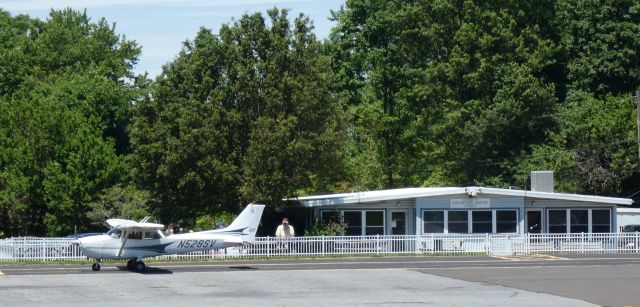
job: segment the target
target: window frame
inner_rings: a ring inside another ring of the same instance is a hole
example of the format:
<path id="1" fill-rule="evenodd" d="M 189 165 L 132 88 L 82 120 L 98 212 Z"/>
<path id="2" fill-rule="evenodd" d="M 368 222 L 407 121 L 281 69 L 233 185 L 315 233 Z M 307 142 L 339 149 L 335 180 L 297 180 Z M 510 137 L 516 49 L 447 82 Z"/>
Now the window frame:
<path id="1" fill-rule="evenodd" d="M 516 208 L 496 208 L 492 209 L 421 209 L 421 219 L 422 225 L 421 230 L 421 234 L 436 234 L 440 233 L 463 234 L 482 234 L 478 232 L 473 232 L 473 226 L 474 222 L 473 217 L 473 212 L 491 212 L 491 232 L 481 232 L 484 233 L 489 233 L 493 234 L 502 233 L 519 233 L 520 225 L 520 209 Z M 515 232 L 497 232 L 497 217 L 498 211 L 507 211 L 514 212 L 516 217 L 515 224 Z M 453 212 L 463 211 L 467 212 L 467 232 L 450 232 L 449 212 Z M 443 232 L 425 232 L 425 224 L 434 222 L 427 222 L 425 219 L 425 212 L 443 212 Z"/>
<path id="2" fill-rule="evenodd" d="M 565 211 L 565 232 L 552 232 L 555 233 L 563 234 L 580 233 L 594 233 L 593 230 L 594 223 L 593 222 L 593 211 L 608 211 L 609 215 L 609 222 L 608 220 L 609 231 L 607 232 L 611 232 L 613 228 L 613 211 L 611 207 L 604 208 L 582 207 L 568 208 L 547 208 L 545 213 L 546 221 L 547 219 L 546 228 L 546 233 L 553 233 L 549 231 L 551 226 L 550 222 L 549 217 L 551 211 Z M 586 210 L 588 222 L 587 227 L 587 232 L 572 232 L 571 210 Z M 597 226 L 603 226 L 606 224 L 594 224 Z M 602 232 L 596 232 L 599 233 L 604 233 Z"/>
<path id="3" fill-rule="evenodd" d="M 366 236 L 367 229 L 374 228 L 382 230 L 382 235 L 386 235 L 387 231 L 387 213 L 385 209 L 330 209 L 326 210 L 320 210 L 319 213 L 320 217 L 320 221 L 324 222 L 324 213 L 327 212 L 327 215 L 332 215 L 328 212 L 338 212 L 338 222 L 342 225 L 344 225 L 345 219 L 345 213 L 352 212 L 358 212 L 360 216 L 360 225 L 356 226 L 360 228 L 359 233 L 361 234 L 342 235 L 349 236 Z M 382 213 L 382 220 L 381 218 L 382 225 L 376 225 L 372 226 L 367 224 L 367 212 L 378 212 Z M 350 227 L 346 227 L 345 231 L 349 228 Z"/>
<path id="4" fill-rule="evenodd" d="M 471 221 L 470 226 L 470 233 L 476 234 L 489 233 L 494 233 L 495 231 L 495 216 L 493 212 L 493 210 L 470 210 L 471 212 L 470 217 Z M 489 224 L 490 224 L 491 232 L 476 232 L 474 228 L 476 228 L 474 226 L 481 223 L 483 224 L 487 224 L 487 222 L 486 221 L 482 222 L 476 222 L 473 218 L 474 213 L 478 212 L 477 213 L 483 212 L 481 213 L 490 213 Z"/>
<path id="5" fill-rule="evenodd" d="M 504 209 L 495 209 L 493 213 L 494 219 L 494 232 L 492 233 L 500 234 L 504 233 L 508 234 L 513 233 L 518 233 L 519 227 L 520 218 L 518 210 Z M 498 218 L 498 213 L 499 211 L 512 212 L 516 213 L 515 214 L 515 220 L 503 221 L 499 221 Z M 498 231 L 498 224 L 501 223 L 510 223 L 513 222 L 515 227 L 515 231 L 514 232 L 502 231 Z"/>
<path id="6" fill-rule="evenodd" d="M 430 234 L 441 233 L 447 233 L 447 215 L 446 210 L 423 210 L 421 218 L 422 220 L 422 233 L 424 234 L 428 234 L 424 232 L 425 226 L 426 223 L 433 224 L 440 224 L 441 222 L 441 227 L 442 231 L 440 232 L 429 232 Z M 436 213 L 442 213 L 442 222 L 438 221 L 434 222 L 430 221 L 427 222 L 425 219 L 425 215 L 424 214 L 428 212 Z"/>

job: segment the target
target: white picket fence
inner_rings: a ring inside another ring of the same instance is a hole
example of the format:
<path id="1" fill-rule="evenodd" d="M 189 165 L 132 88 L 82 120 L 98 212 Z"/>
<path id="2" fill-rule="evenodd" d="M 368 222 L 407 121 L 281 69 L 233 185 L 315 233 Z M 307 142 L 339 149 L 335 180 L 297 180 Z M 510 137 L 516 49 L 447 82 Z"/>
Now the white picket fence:
<path id="1" fill-rule="evenodd" d="M 640 233 L 634 233 L 528 234 L 444 234 L 424 235 L 354 236 L 298 237 L 283 239 L 271 237 L 257 237 L 255 243 L 240 247 L 172 255 L 160 256 L 154 259 L 206 259 L 225 258 L 309 256 L 390 255 L 414 255 L 418 254 L 437 255 L 522 255 L 540 253 L 640 253 Z M 72 244 L 73 239 L 59 238 L 17 237 L 0 240 L 0 262 L 33 261 L 73 261 L 86 260 L 77 245 Z"/>

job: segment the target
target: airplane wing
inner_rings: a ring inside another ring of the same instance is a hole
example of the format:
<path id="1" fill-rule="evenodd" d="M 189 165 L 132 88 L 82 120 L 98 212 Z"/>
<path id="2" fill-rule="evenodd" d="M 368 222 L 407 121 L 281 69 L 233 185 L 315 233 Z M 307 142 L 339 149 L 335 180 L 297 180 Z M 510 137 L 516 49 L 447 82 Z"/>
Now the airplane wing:
<path id="1" fill-rule="evenodd" d="M 164 229 L 164 225 L 162 224 L 143 222 L 137 222 L 132 220 L 118 219 L 109 219 L 105 222 L 111 227 L 113 228 L 126 229 L 134 229 L 149 230 Z"/>

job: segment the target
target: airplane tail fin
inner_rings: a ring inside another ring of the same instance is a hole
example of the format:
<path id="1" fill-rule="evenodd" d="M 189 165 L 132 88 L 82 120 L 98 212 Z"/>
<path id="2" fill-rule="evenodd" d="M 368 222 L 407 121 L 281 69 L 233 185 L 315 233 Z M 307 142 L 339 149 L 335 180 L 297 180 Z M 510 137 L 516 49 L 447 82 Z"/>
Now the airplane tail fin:
<path id="1" fill-rule="evenodd" d="M 265 205 L 257 204 L 253 204 L 248 205 L 232 223 L 227 227 L 223 229 L 207 231 L 205 232 L 218 233 L 222 233 L 240 235 L 242 236 L 242 242 L 251 243 L 255 242 L 255 237 Z"/>

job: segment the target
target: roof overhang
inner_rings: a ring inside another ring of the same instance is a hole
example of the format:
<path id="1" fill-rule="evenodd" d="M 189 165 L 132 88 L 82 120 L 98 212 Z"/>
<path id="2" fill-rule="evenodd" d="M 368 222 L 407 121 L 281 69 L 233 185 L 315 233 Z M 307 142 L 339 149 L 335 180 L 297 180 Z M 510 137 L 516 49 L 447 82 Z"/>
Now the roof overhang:
<path id="1" fill-rule="evenodd" d="M 301 197 L 290 199 L 299 201 L 306 207 L 310 207 L 333 206 L 347 204 L 357 204 L 399 200 L 421 198 L 436 197 L 458 195 L 466 195 L 470 197 L 479 197 L 483 195 L 493 195 L 522 197 L 526 199 L 538 199 L 570 201 L 606 204 L 629 205 L 633 203 L 632 199 L 577 194 L 544 192 L 521 190 L 478 187 L 444 187 L 440 188 L 410 188 L 370 191 L 346 193 L 321 195 Z"/>

